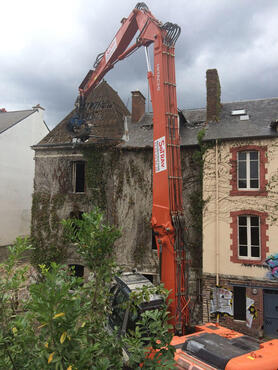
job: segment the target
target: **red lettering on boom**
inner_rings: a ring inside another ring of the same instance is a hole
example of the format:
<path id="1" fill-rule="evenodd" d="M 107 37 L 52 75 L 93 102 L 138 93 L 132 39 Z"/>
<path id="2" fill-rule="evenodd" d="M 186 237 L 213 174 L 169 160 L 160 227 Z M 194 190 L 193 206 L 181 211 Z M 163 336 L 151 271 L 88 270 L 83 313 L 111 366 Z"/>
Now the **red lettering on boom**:
<path id="1" fill-rule="evenodd" d="M 159 141 L 159 150 L 160 154 L 161 166 L 163 169 L 165 166 L 165 154 L 164 141 L 163 139 L 160 143 Z"/>

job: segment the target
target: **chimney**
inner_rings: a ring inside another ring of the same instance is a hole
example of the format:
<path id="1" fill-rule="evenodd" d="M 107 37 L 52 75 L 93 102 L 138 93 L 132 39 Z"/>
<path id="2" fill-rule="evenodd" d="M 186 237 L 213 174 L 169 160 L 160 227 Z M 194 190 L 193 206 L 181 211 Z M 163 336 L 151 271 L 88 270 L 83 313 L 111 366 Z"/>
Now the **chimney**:
<path id="1" fill-rule="evenodd" d="M 217 70 L 215 69 L 210 69 L 206 71 L 206 76 L 207 98 L 207 122 L 212 121 L 219 121 L 221 108 L 221 88 Z"/>
<path id="2" fill-rule="evenodd" d="M 40 117 L 41 117 L 42 121 L 43 119 L 45 109 L 44 108 L 39 105 L 41 104 L 37 104 L 37 105 L 32 107 L 33 110 L 38 112 Z"/>
<path id="3" fill-rule="evenodd" d="M 140 91 L 132 91 L 132 113 L 131 118 L 132 116 L 132 122 L 135 123 L 139 121 L 144 114 L 145 112 L 145 98 Z"/>
<path id="4" fill-rule="evenodd" d="M 37 104 L 37 105 L 32 107 L 33 110 L 37 109 L 46 110 L 44 108 L 39 105 L 41 104 Z"/>

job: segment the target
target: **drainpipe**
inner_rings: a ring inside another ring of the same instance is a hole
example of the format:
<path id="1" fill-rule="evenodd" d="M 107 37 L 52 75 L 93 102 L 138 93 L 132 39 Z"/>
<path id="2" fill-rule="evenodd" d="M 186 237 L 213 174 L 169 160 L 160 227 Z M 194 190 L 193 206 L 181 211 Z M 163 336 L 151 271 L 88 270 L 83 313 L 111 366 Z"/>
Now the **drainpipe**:
<path id="1" fill-rule="evenodd" d="M 215 229 L 216 239 L 216 285 L 219 285 L 219 263 L 220 258 L 219 241 L 219 184 L 218 163 L 218 140 L 216 140 L 215 151 L 215 170 L 216 176 L 215 174 L 216 188 L 215 208 L 216 212 Z"/>
<path id="2" fill-rule="evenodd" d="M 215 179 L 216 185 L 215 206 L 215 211 L 216 215 L 215 224 L 215 230 L 216 250 L 216 284 L 218 287 L 219 283 L 219 264 L 220 260 L 219 239 L 219 183 L 218 162 L 218 141 L 216 138 L 215 147 Z M 217 325 L 219 322 L 219 314 L 217 314 Z"/>

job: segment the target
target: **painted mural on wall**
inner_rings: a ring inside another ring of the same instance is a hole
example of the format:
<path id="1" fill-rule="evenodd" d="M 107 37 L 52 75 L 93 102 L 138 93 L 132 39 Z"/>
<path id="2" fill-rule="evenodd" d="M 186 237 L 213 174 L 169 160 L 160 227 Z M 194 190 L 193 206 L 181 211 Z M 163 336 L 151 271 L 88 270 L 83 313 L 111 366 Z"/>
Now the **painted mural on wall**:
<path id="1" fill-rule="evenodd" d="M 229 289 L 220 286 L 216 286 L 211 290 L 210 297 L 210 314 L 212 317 L 216 317 L 216 315 L 224 316 L 227 315 L 233 317 L 233 291 Z M 246 326 L 250 328 L 252 327 L 253 319 L 257 317 L 257 312 L 256 308 L 254 304 L 254 300 L 246 296 Z"/>
<path id="2" fill-rule="evenodd" d="M 278 279 L 278 254 L 276 254 L 269 256 L 265 261 L 266 265 L 268 266 L 269 270 L 266 275 L 266 277 L 273 280 L 274 279 Z"/>

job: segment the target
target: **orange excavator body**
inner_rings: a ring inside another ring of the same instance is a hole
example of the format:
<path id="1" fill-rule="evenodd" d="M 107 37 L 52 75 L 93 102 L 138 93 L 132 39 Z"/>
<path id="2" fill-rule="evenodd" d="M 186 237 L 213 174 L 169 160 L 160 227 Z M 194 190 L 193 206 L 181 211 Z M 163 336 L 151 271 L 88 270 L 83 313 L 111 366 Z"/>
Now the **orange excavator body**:
<path id="1" fill-rule="evenodd" d="M 142 46 L 147 47 L 153 43 L 154 57 L 154 73 L 152 71 L 148 60 L 148 78 L 153 110 L 153 140 L 154 144 L 153 165 L 153 204 L 151 221 L 157 245 L 160 262 L 160 276 L 165 288 L 169 290 L 171 302 L 169 306 L 171 322 L 176 331 L 182 333 L 188 322 L 186 275 L 185 247 L 183 241 L 183 229 L 182 184 L 180 152 L 180 142 L 176 92 L 175 67 L 175 53 L 174 49 L 175 43 L 180 33 L 180 27 L 170 23 L 163 24 L 155 18 L 144 3 L 138 3 L 127 19 L 123 18 L 121 27 L 105 52 L 99 55 L 94 65 L 95 69 L 90 71 L 81 84 L 79 89 L 80 95 L 79 105 L 81 109 L 90 90 L 96 87 L 104 76 L 118 61 L 123 59 Z M 128 47 L 138 30 L 139 35 L 133 45 Z"/>
<path id="2" fill-rule="evenodd" d="M 183 336 L 174 336 L 171 344 L 176 347 L 175 358 L 177 369 L 212 370 L 220 369 L 231 370 L 277 370 L 278 366 L 278 339 L 274 339 L 270 341 L 261 343 L 255 339 L 230 329 L 211 323 L 206 323 L 208 324 L 196 326 L 196 332 Z"/>

